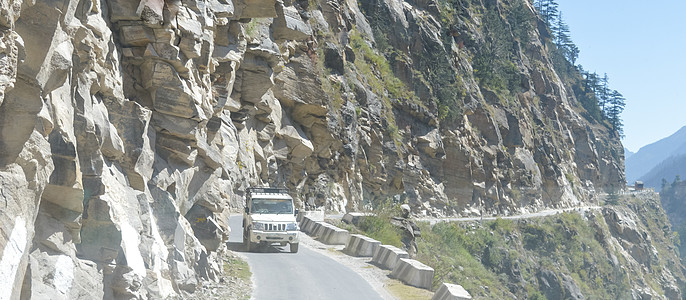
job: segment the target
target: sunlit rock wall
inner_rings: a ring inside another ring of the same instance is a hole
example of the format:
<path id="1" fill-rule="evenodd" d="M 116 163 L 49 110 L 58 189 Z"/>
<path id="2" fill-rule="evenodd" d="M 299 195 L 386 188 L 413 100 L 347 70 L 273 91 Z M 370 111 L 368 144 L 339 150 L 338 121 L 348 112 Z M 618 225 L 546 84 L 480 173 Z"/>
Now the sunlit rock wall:
<path id="1" fill-rule="evenodd" d="M 35 298 L 69 299 L 118 298 L 161 298 L 193 292 L 201 279 L 213 279 L 221 269 L 217 255 L 229 235 L 228 213 L 241 211 L 244 188 L 253 185 L 278 185 L 290 188 L 300 207 L 324 207 L 335 212 L 368 208 L 389 199 L 410 204 L 415 212 L 435 215 L 506 214 L 549 207 L 571 206 L 591 200 L 596 191 L 623 185 L 621 144 L 604 125 L 589 122 L 578 114 L 579 107 L 554 72 L 541 72 L 538 66 L 553 70 L 544 47 L 534 40 L 526 48 L 540 58 L 536 63 L 521 59 L 522 90 L 508 107 L 498 106 L 492 91 L 482 90 L 471 74 L 472 66 L 456 40 L 446 44 L 435 3 L 391 1 L 365 2 L 362 8 L 354 1 L 262 1 L 192 0 L 92 1 L 88 0 L 14 1 L 0 2 L 0 280 L 8 287 L 0 290 L 0 299 Z M 454 102 L 465 112 L 452 121 L 440 119 L 432 88 L 420 79 L 410 60 L 429 52 L 438 53 L 441 61 L 458 72 L 466 93 Z M 393 77 L 419 96 L 421 104 L 396 98 L 380 83 L 393 83 L 374 60 L 364 63 L 376 49 L 370 13 L 386 16 L 388 42 L 409 60 L 392 65 Z M 468 27 L 456 29 L 478 38 L 479 29 Z"/>

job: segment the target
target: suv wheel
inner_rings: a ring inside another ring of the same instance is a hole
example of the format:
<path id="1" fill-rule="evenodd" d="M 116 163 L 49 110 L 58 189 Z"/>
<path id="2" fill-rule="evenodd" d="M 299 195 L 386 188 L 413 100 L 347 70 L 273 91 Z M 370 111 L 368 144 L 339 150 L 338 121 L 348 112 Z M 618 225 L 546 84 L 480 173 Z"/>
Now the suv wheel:
<path id="1" fill-rule="evenodd" d="M 298 252 L 299 244 L 300 243 L 291 243 L 290 246 L 290 252 L 292 253 L 296 253 Z"/>

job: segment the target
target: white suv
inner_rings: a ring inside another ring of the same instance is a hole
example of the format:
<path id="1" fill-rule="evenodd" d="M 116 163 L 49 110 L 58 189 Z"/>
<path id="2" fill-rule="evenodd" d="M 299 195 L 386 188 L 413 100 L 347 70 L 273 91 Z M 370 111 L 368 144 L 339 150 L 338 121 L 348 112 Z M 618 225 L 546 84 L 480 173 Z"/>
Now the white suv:
<path id="1" fill-rule="evenodd" d="M 299 242 L 299 229 L 296 220 L 297 211 L 294 207 L 292 197 L 288 194 L 288 190 L 283 188 L 248 188 L 247 193 L 245 211 L 243 217 L 243 242 L 247 251 L 251 251 L 259 245 L 265 245 L 278 244 L 282 246 L 289 244 L 291 253 L 297 253 Z"/>

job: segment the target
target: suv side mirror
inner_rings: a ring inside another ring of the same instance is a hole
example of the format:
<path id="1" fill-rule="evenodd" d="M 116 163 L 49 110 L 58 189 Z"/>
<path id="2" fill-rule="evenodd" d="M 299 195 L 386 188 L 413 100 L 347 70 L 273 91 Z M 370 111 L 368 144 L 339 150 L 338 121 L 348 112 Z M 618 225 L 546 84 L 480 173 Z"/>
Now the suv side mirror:
<path id="1" fill-rule="evenodd" d="M 299 210 L 297 209 L 294 210 L 294 215 L 297 216 L 298 216 Z"/>
<path id="2" fill-rule="evenodd" d="M 249 209 L 250 208 L 246 206 L 244 210 L 245 212 L 245 213 L 249 214 L 250 213 Z"/>

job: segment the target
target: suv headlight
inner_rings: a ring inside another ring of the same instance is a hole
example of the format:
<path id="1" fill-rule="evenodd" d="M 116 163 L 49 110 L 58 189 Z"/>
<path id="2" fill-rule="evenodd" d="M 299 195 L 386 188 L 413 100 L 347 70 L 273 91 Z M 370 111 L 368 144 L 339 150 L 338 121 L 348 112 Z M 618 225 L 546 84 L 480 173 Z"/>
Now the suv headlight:
<path id="1" fill-rule="evenodd" d="M 287 231 L 297 231 L 298 229 L 297 223 L 293 222 L 294 223 L 287 223 L 286 228 Z"/>
<path id="2" fill-rule="evenodd" d="M 264 223 L 254 222 L 252 223 L 253 227 L 252 229 L 255 230 L 264 230 Z"/>

